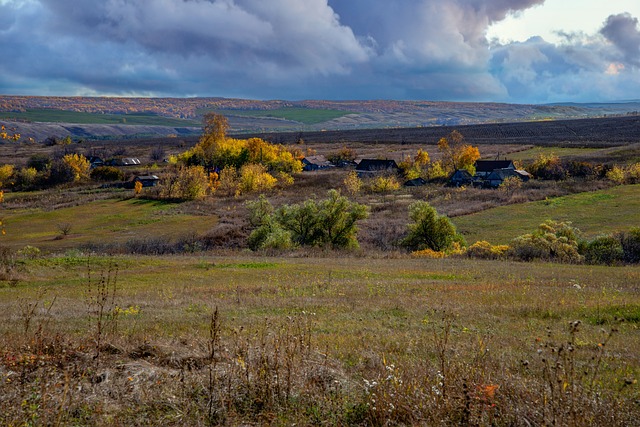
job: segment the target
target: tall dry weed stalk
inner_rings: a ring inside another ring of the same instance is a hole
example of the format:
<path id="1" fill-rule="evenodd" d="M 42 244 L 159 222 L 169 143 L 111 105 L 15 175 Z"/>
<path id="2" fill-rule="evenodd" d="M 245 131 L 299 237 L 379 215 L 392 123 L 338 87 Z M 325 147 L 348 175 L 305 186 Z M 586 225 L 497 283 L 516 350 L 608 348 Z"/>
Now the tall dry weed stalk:
<path id="1" fill-rule="evenodd" d="M 117 322 L 118 310 L 116 310 L 116 301 L 118 270 L 118 266 L 114 264 L 110 263 L 106 269 L 102 269 L 98 277 L 93 277 L 90 257 L 87 261 L 87 279 L 85 295 L 87 307 L 94 324 L 92 335 L 95 347 L 94 359 L 98 360 L 102 349 L 103 341 L 107 332 L 115 333 L 117 330 Z"/>

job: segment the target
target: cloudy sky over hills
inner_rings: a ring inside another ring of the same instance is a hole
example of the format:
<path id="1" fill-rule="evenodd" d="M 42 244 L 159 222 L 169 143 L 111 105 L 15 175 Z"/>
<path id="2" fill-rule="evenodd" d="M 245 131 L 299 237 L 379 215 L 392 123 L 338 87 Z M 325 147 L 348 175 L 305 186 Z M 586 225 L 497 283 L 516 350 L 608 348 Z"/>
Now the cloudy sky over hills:
<path id="1" fill-rule="evenodd" d="M 640 2 L 633 0 L 344 0 L 0 0 L 0 46 L 3 58 L 0 68 L 0 93 L 30 95 L 217 96 L 268 99 L 402 99 L 489 101 L 536 103 L 568 101 L 601 101 L 640 98 Z"/>

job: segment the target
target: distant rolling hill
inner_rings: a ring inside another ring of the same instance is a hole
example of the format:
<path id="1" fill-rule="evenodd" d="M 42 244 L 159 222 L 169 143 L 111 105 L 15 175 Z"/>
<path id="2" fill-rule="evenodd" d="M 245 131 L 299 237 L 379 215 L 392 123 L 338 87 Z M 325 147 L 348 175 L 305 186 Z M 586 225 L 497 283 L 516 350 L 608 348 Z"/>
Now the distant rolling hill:
<path id="1" fill-rule="evenodd" d="M 499 124 L 629 115 L 640 111 L 640 100 L 608 103 L 529 105 L 521 104 L 375 100 L 371 101 L 284 101 L 278 100 L 268 101 L 216 98 L 120 98 L 0 96 L 0 123 L 28 138 L 40 141 L 50 136 L 94 139 L 172 136 L 193 136 L 199 134 L 202 117 L 206 112 L 215 111 L 228 117 L 233 133 L 301 132 L 440 127 L 485 124 Z M 508 126 L 501 131 L 508 132 Z"/>

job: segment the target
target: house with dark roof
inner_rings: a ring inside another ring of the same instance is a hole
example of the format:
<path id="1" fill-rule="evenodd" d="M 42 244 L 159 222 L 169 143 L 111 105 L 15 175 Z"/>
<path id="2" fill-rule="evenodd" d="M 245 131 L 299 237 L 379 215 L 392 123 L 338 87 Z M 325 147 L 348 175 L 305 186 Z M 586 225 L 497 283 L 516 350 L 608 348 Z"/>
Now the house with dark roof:
<path id="1" fill-rule="evenodd" d="M 141 163 L 139 159 L 137 158 L 115 158 L 106 162 L 107 165 L 112 166 L 131 166 L 140 165 Z"/>
<path id="2" fill-rule="evenodd" d="M 452 175 L 449 181 L 450 185 L 457 187 L 466 186 L 464 185 L 469 185 L 473 182 L 474 178 L 467 170 L 463 169 L 457 169 Z"/>
<path id="3" fill-rule="evenodd" d="M 409 180 L 404 183 L 404 186 L 409 187 L 414 187 L 423 186 L 427 184 L 427 182 L 424 178 L 420 177 L 417 178 Z"/>
<path id="4" fill-rule="evenodd" d="M 475 178 L 480 179 L 486 179 L 494 170 L 503 169 L 507 169 L 516 170 L 515 166 L 511 160 L 477 160 L 474 166 L 476 171 Z"/>
<path id="5" fill-rule="evenodd" d="M 356 171 L 358 176 L 362 177 L 371 176 L 388 173 L 399 173 L 399 168 L 395 160 L 367 159 L 362 159 L 356 167 Z"/>
<path id="6" fill-rule="evenodd" d="M 503 169 L 497 169 L 491 172 L 483 181 L 483 186 L 487 188 L 496 188 L 500 186 L 504 181 L 506 179 L 510 177 L 515 177 L 523 181 L 523 182 L 527 182 L 531 177 L 529 173 L 523 170 L 518 170 L 507 168 Z"/>
<path id="7" fill-rule="evenodd" d="M 159 177 L 155 175 L 142 175 L 134 177 L 134 182 L 141 182 L 143 186 L 144 187 L 153 187 L 157 185 L 159 181 Z"/>
<path id="8" fill-rule="evenodd" d="M 302 159 L 303 169 L 305 171 L 312 171 L 324 169 L 329 168 L 334 166 L 323 156 L 308 156 Z"/>
<path id="9" fill-rule="evenodd" d="M 124 188 L 131 189 L 135 188 L 135 183 L 140 182 L 143 187 L 155 187 L 159 182 L 159 177 L 155 175 L 139 175 L 131 180 L 124 183 L 123 186 Z"/>
<path id="10" fill-rule="evenodd" d="M 105 163 L 102 158 L 95 156 L 88 156 L 87 159 L 89 161 L 91 169 L 98 167 L 104 166 Z"/>

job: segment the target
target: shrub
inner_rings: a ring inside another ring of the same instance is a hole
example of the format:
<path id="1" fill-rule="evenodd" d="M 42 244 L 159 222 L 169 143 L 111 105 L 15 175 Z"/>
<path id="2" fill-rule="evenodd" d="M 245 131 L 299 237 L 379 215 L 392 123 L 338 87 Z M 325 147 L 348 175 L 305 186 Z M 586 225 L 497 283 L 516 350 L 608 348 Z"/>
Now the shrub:
<path id="1" fill-rule="evenodd" d="M 568 178 L 568 174 L 563 166 L 559 157 L 553 154 L 547 155 L 541 153 L 533 163 L 526 170 L 537 178 L 551 180 L 562 180 Z"/>
<path id="2" fill-rule="evenodd" d="M 586 244 L 583 254 L 587 263 L 594 264 L 614 265 L 620 262 L 624 259 L 624 252 L 620 240 L 612 236 L 600 236 Z"/>
<path id="3" fill-rule="evenodd" d="M 521 189 L 523 184 L 522 180 L 519 177 L 512 176 L 505 178 L 498 188 L 502 192 L 506 194 L 507 196 L 511 197 L 517 190 Z"/>
<path id="4" fill-rule="evenodd" d="M 90 175 L 91 179 L 98 181 L 121 181 L 125 179 L 124 173 L 120 169 L 116 167 L 110 166 L 100 166 L 91 170 Z"/>
<path id="5" fill-rule="evenodd" d="M 635 227 L 637 228 L 633 228 L 627 232 L 621 233 L 618 235 L 623 251 L 623 258 L 625 262 L 632 263 L 640 263 L 640 227 Z"/>
<path id="6" fill-rule="evenodd" d="M 0 167 L 0 188 L 6 187 L 9 183 L 10 180 L 14 173 L 14 166 L 10 164 L 6 164 L 1 166 Z"/>
<path id="7" fill-rule="evenodd" d="M 530 261 L 536 259 L 565 262 L 579 262 L 583 259 L 578 252 L 577 230 L 571 226 L 569 222 L 558 222 L 551 220 L 547 220 L 539 226 L 537 230 L 533 233 L 520 236 L 513 240 L 509 253 L 515 258 L 524 261 Z"/>
<path id="8" fill-rule="evenodd" d="M 237 195 L 251 192 L 260 192 L 270 190 L 275 187 L 278 180 L 267 172 L 265 166 L 258 164 L 247 164 L 242 166 L 239 173 L 239 179 L 236 193 Z"/>
<path id="9" fill-rule="evenodd" d="M 35 169 L 39 172 L 46 170 L 51 164 L 51 160 L 48 155 L 42 154 L 36 154 L 31 156 L 27 162 L 27 166 Z"/>
<path id="10" fill-rule="evenodd" d="M 287 248 L 297 245 L 353 249 L 358 247 L 357 236 L 357 221 L 367 218 L 368 214 L 366 206 L 349 201 L 336 190 L 330 190 L 327 199 L 316 201 L 310 199 L 300 204 L 284 205 L 275 211 L 268 201 L 263 196 L 257 201 L 248 203 L 250 214 L 250 223 L 257 228 L 250 235 L 249 244 L 252 249 L 277 248 Z"/>
<path id="11" fill-rule="evenodd" d="M 411 256 L 416 258 L 439 259 L 446 258 L 447 254 L 443 251 L 435 251 L 429 248 L 417 251 L 412 251 Z"/>
<path id="12" fill-rule="evenodd" d="M 466 252 L 467 256 L 472 258 L 489 259 L 499 259 L 505 257 L 507 253 L 510 248 L 508 245 L 492 245 L 486 241 L 479 241 L 468 247 Z"/>
<path id="13" fill-rule="evenodd" d="M 191 166 L 189 167 L 182 167 L 173 173 L 166 175 L 161 184 L 160 197 L 169 199 L 190 200 L 202 199 L 206 196 L 209 185 L 209 178 L 202 166 Z"/>
<path id="14" fill-rule="evenodd" d="M 569 161 L 566 166 L 566 170 L 569 176 L 581 178 L 593 178 L 597 176 L 597 172 L 598 168 L 591 164 L 586 162 L 580 161 Z"/>
<path id="15" fill-rule="evenodd" d="M 399 189 L 401 185 L 398 179 L 395 175 L 380 175 L 373 178 L 368 184 L 368 188 L 371 192 L 376 193 L 383 193 L 395 191 Z"/>
<path id="16" fill-rule="evenodd" d="M 409 232 L 401 244 L 413 251 L 419 251 L 425 249 L 430 249 L 434 251 L 445 251 L 451 249 L 454 243 L 457 242 L 464 246 L 464 240 L 462 236 L 457 233 L 455 227 L 447 216 L 439 216 L 434 208 L 427 202 L 418 201 L 413 203 L 409 206 L 409 214 L 410 218 L 413 222 L 408 225 Z"/>
<path id="17" fill-rule="evenodd" d="M 346 190 L 350 195 L 354 195 L 358 194 L 361 190 L 363 186 L 363 182 L 358 176 L 356 171 L 350 171 L 347 175 L 343 181 L 344 186 Z"/>
<path id="18" fill-rule="evenodd" d="M 624 170 L 616 165 L 611 168 L 606 174 L 606 178 L 611 181 L 619 185 L 624 183 L 625 181 L 625 174 Z"/>
<path id="19" fill-rule="evenodd" d="M 27 190 L 33 188 L 36 184 L 38 180 L 38 172 L 35 168 L 29 167 L 25 167 L 27 168 L 22 168 L 14 174 L 14 188 L 22 190 Z"/>
<path id="20" fill-rule="evenodd" d="M 235 194 L 238 184 L 238 172 L 236 168 L 231 166 L 228 166 L 221 170 L 219 176 L 218 181 L 217 190 L 227 196 Z"/>
<path id="21" fill-rule="evenodd" d="M 640 183 L 640 161 L 639 163 L 635 163 L 628 166 L 625 171 L 625 182 L 628 184 L 635 184 Z"/>
<path id="22" fill-rule="evenodd" d="M 17 251 L 17 255 L 23 258 L 28 259 L 34 259 L 40 257 L 41 253 L 40 249 L 36 247 L 28 245 L 23 248 Z"/>

